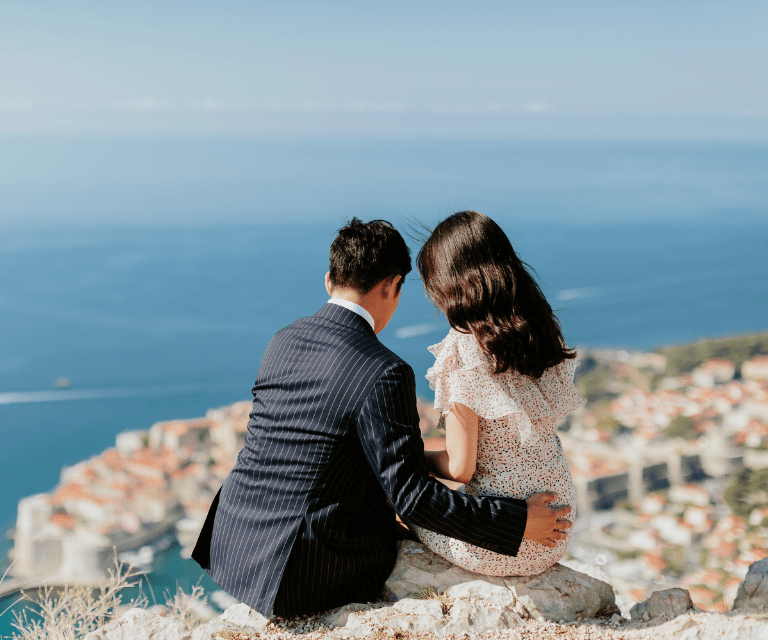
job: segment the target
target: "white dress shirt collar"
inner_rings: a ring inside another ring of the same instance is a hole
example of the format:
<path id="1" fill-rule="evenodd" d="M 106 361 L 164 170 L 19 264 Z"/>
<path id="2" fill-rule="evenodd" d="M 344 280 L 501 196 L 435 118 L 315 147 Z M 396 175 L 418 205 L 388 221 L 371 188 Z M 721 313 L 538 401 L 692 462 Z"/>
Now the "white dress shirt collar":
<path id="1" fill-rule="evenodd" d="M 353 302 L 337 298 L 332 298 L 327 302 L 341 306 L 359 315 L 366 320 L 375 332 L 375 328 L 373 316 L 363 307 Z"/>

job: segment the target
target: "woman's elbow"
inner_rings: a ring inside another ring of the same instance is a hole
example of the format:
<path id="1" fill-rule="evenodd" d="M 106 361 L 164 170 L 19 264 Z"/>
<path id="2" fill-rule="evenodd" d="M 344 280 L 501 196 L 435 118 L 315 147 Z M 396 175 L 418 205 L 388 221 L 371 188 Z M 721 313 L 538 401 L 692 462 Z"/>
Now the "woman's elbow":
<path id="1" fill-rule="evenodd" d="M 465 484 L 471 481 L 474 475 L 475 468 L 450 468 L 451 476 L 453 480 L 460 483 Z"/>

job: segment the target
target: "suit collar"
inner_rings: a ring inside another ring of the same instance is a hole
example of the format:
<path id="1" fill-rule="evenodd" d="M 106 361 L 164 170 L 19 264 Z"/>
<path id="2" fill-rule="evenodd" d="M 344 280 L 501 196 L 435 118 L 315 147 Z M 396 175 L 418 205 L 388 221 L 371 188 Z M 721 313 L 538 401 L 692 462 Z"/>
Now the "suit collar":
<path id="1" fill-rule="evenodd" d="M 356 313 L 365 319 L 371 327 L 375 330 L 374 326 L 375 322 L 373 317 L 367 309 L 353 302 L 340 298 L 333 297 L 327 302 L 344 307 Z"/>
<path id="2" fill-rule="evenodd" d="M 344 326 L 348 328 L 362 331 L 372 336 L 376 336 L 375 332 L 366 320 L 355 312 L 336 304 L 327 303 L 315 313 L 313 317 L 323 318 Z"/>

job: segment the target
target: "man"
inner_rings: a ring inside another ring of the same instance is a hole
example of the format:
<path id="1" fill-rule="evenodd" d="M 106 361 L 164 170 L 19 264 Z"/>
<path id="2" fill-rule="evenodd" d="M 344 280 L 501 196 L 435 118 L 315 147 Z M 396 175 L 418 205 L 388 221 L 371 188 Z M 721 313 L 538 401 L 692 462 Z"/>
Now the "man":
<path id="1" fill-rule="evenodd" d="M 550 546 L 571 523 L 557 519 L 571 508 L 549 509 L 554 494 L 535 494 L 526 501 L 491 497 L 476 498 L 452 491 L 429 476 L 418 425 L 413 370 L 375 337 L 389 322 L 398 305 L 401 286 L 411 267 L 409 251 L 400 235 L 388 222 L 351 220 L 332 243 L 326 287 L 332 299 L 313 316 L 299 320 L 275 334 L 266 349 L 253 390 L 254 399 L 245 444 L 212 506 L 192 556 L 224 590 L 263 614 L 292 615 L 314 613 L 356 601 L 369 601 L 378 595 L 396 560 L 395 516 L 387 502 L 387 497 L 402 520 L 506 555 L 515 555 L 523 536 Z"/>

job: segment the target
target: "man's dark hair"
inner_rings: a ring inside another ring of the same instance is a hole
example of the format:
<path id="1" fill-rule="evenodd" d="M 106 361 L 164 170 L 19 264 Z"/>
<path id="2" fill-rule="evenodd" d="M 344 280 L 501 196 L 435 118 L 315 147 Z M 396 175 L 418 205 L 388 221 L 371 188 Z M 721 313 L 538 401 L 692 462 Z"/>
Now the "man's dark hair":
<path id="1" fill-rule="evenodd" d="M 385 278 L 401 274 L 402 279 L 398 285 L 398 293 L 407 273 L 411 271 L 410 251 L 399 232 L 389 222 L 382 220 L 375 220 L 365 223 L 355 217 L 345 226 L 340 229 L 330 249 L 330 277 L 333 288 L 352 289 L 364 295 Z"/>

